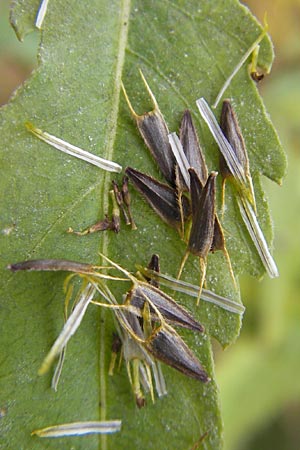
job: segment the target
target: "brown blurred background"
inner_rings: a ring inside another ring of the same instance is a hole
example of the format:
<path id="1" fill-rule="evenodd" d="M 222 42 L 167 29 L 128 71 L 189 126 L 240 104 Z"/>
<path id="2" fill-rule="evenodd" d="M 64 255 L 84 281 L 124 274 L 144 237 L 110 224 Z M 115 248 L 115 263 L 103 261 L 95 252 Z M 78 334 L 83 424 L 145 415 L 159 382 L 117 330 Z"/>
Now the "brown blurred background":
<path id="1" fill-rule="evenodd" d="M 39 34 L 36 32 L 26 37 L 25 41 L 21 44 L 17 39 L 15 34 L 9 23 L 9 0 L 0 0 L 0 105 L 7 103 L 12 93 L 30 74 L 36 63 L 36 55 L 39 38 Z"/>
<path id="2" fill-rule="evenodd" d="M 290 170 L 281 188 L 264 179 L 264 185 L 269 199 L 275 226 L 275 257 L 280 273 L 279 279 L 273 280 L 265 279 L 260 282 L 245 278 L 241 280 L 243 300 L 247 308 L 241 335 L 235 345 L 225 351 L 216 350 L 216 371 L 220 388 L 225 427 L 226 450 L 300 450 L 300 294 L 300 235 L 299 231 L 300 215 L 300 73 L 300 0 L 250 0 L 245 3 L 261 22 L 266 11 L 271 36 L 274 44 L 276 57 L 272 71 L 258 86 L 288 156 Z M 28 77 L 35 66 L 39 37 L 38 31 L 29 35 L 21 45 L 8 23 L 9 8 L 7 0 L 0 0 L 0 104 L 5 104 L 15 89 Z"/>

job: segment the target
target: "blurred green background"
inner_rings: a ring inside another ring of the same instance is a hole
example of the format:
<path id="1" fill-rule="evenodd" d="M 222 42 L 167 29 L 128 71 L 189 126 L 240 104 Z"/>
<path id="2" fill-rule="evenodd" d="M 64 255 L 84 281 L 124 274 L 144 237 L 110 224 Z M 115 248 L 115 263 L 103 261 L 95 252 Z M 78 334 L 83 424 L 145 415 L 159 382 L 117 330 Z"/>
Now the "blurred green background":
<path id="1" fill-rule="evenodd" d="M 246 310 L 242 332 L 236 344 L 223 352 L 216 343 L 215 350 L 217 378 L 220 388 L 225 427 L 226 450 L 295 450 L 300 448 L 300 296 L 300 235 L 299 231 L 300 215 L 300 53 L 300 0 L 256 1 L 244 2 L 262 23 L 264 15 L 267 11 L 270 34 L 274 43 L 276 56 L 272 72 L 260 83 L 259 88 L 288 156 L 289 166 L 288 174 L 281 188 L 265 179 L 264 184 L 270 203 L 275 230 L 274 254 L 281 276 L 275 280 L 265 279 L 261 281 L 245 278 L 241 280 L 242 295 Z M 13 92 L 30 74 L 35 65 L 39 36 L 36 32 L 27 37 L 23 43 L 19 43 L 8 22 L 9 1 L 0 0 L 0 104 L 5 104 Z"/>

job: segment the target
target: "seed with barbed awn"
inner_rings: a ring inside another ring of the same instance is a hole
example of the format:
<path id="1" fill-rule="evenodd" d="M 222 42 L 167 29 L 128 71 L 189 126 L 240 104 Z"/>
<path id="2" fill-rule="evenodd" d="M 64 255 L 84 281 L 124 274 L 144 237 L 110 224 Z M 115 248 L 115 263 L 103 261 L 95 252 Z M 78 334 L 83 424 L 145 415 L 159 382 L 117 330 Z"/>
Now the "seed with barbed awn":
<path id="1" fill-rule="evenodd" d="M 179 138 L 190 167 L 194 168 L 203 186 L 204 186 L 207 180 L 208 176 L 208 171 L 206 163 L 205 158 L 200 145 L 198 136 L 193 122 L 191 112 L 188 110 L 186 110 L 183 115 L 180 126 L 180 133 Z"/>
<path id="2" fill-rule="evenodd" d="M 221 171 L 223 175 L 223 181 L 228 177 L 233 184 L 236 198 L 242 218 L 264 266 L 268 274 L 271 278 L 278 277 L 279 273 L 275 263 L 270 253 L 267 243 L 261 230 L 256 216 L 257 212 L 256 207 L 255 196 L 249 164 L 249 159 L 243 137 L 233 108 L 229 100 L 224 100 L 221 115 L 221 127 L 224 133 L 235 153 L 237 159 L 243 167 L 247 182 L 246 184 L 237 183 L 235 178 L 231 173 L 226 164 L 225 160 L 221 156 L 220 165 Z"/>
<path id="3" fill-rule="evenodd" d="M 123 92 L 131 113 L 136 122 L 139 131 L 146 145 L 159 166 L 160 170 L 170 185 L 175 186 L 175 161 L 174 156 L 169 144 L 168 138 L 169 130 L 164 118 L 160 110 L 157 102 L 142 72 L 140 71 L 141 76 L 154 108 L 152 111 L 139 115 L 134 111 L 124 86 L 122 83 Z"/>
<path id="4" fill-rule="evenodd" d="M 115 315 L 120 337 L 123 336 L 130 348 L 134 345 L 139 349 L 140 355 L 136 361 L 136 350 L 132 350 L 134 368 L 132 382 L 138 405 L 143 407 L 143 397 L 140 393 L 140 375 L 144 373 L 144 381 L 152 393 L 152 384 L 150 374 L 150 366 L 155 372 L 156 383 L 163 380 L 155 363 L 157 359 L 173 367 L 187 376 L 208 382 L 209 378 L 197 358 L 170 324 L 190 328 L 199 331 L 203 331 L 203 329 L 188 312 L 178 305 L 161 291 L 150 284 L 138 280 L 130 273 L 103 255 L 101 255 L 110 265 L 123 273 L 134 285 L 127 297 L 124 304 L 119 304 L 103 280 L 107 279 L 124 280 L 120 278 L 97 272 L 101 267 L 61 260 L 39 260 L 14 264 L 8 267 L 12 270 L 67 270 L 74 272 L 68 277 L 69 281 L 79 274 L 83 281 L 83 285 L 78 294 L 78 298 L 62 330 L 45 359 L 39 371 L 40 375 L 47 371 L 55 358 L 63 353 L 69 340 L 78 328 L 89 304 L 94 304 L 112 309 Z M 107 301 L 107 304 L 97 302 L 94 298 L 97 292 Z M 59 363 L 58 373 L 55 377 L 59 379 L 63 358 Z M 66 305 L 70 300 L 71 293 L 66 294 Z M 163 385 L 157 387 L 158 392 L 163 392 Z M 145 324 L 140 328 L 139 316 Z M 76 269 L 80 269 L 80 273 L 76 273 Z M 57 386 L 58 379 L 54 382 Z"/>
<path id="5" fill-rule="evenodd" d="M 213 113 L 204 98 L 200 98 L 196 103 L 203 118 L 207 124 L 218 146 L 235 181 L 235 185 L 240 187 L 236 190 L 237 194 L 236 198 L 242 219 L 256 248 L 262 262 L 267 272 L 271 278 L 278 277 L 278 270 L 269 250 L 267 243 L 260 227 L 254 210 L 249 197 L 249 190 L 247 178 L 247 165 L 237 157 L 237 153 L 231 146 L 219 125 Z"/>
<path id="6" fill-rule="evenodd" d="M 180 278 L 183 268 L 189 254 L 191 253 L 199 257 L 201 274 L 199 294 L 197 301 L 197 305 L 200 300 L 202 287 L 205 280 L 206 274 L 207 257 L 212 245 L 214 233 L 215 211 L 215 179 L 217 175 L 217 172 L 211 172 L 205 185 L 202 189 L 201 183 L 194 169 L 189 169 L 191 184 L 192 218 L 192 224 L 187 249 L 182 261 L 178 274 L 178 278 Z"/>
<path id="7" fill-rule="evenodd" d="M 185 281 L 179 280 L 169 275 L 159 272 L 159 273 L 146 267 L 140 265 L 136 265 L 137 269 L 143 276 L 151 279 L 155 281 L 168 288 L 178 292 L 183 293 L 194 298 L 198 298 L 199 294 L 199 286 L 194 285 Z M 209 303 L 218 307 L 224 310 L 234 314 L 243 315 L 245 311 L 245 308 L 242 304 L 228 298 L 222 296 L 210 290 L 203 288 L 200 293 L 202 301 Z"/>
<path id="8" fill-rule="evenodd" d="M 236 179 L 228 167 L 225 159 L 221 152 L 220 157 L 220 171 L 223 179 L 222 188 L 222 210 L 224 206 L 225 188 L 225 183 L 227 178 L 230 178 L 235 187 L 238 191 L 240 196 L 247 198 L 256 212 L 256 206 L 254 190 L 250 171 L 248 154 L 243 136 L 233 107 L 229 99 L 223 101 L 220 123 L 222 131 L 230 144 L 235 154 L 236 159 L 243 168 L 246 180 L 246 183 L 242 183 L 236 182 Z"/>

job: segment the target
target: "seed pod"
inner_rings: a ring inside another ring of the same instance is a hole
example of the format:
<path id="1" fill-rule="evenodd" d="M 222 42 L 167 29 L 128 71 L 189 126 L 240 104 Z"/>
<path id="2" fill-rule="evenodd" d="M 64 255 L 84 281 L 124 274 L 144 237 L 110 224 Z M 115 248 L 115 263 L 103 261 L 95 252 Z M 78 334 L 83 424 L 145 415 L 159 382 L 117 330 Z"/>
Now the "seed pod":
<path id="1" fill-rule="evenodd" d="M 159 216 L 165 222 L 170 226 L 174 228 L 179 232 L 181 231 L 181 209 L 179 206 L 176 190 L 156 180 L 149 176 L 130 167 L 127 167 L 125 171 L 129 178 L 136 188 Z M 182 213 L 185 221 L 190 216 L 190 207 L 188 199 L 183 196 L 182 199 Z"/>
<path id="2" fill-rule="evenodd" d="M 195 170 L 203 187 L 207 180 L 208 176 L 208 172 L 204 156 L 201 149 L 199 142 L 198 136 L 193 123 L 191 114 L 189 110 L 186 110 L 183 115 L 180 127 L 180 140 L 182 144 L 184 152 L 191 167 Z"/>
<path id="3" fill-rule="evenodd" d="M 154 357 L 179 371 L 189 377 L 197 379 L 205 383 L 210 380 L 206 372 L 194 354 L 174 329 L 166 325 L 164 327 L 160 327 L 154 331 L 153 336 L 144 343 L 145 347 Z"/>
<path id="4" fill-rule="evenodd" d="M 244 184 L 233 175 L 222 158 L 220 160 L 220 166 L 223 179 L 223 183 L 222 204 L 224 204 L 224 198 L 225 180 L 230 177 L 236 191 L 236 198 L 242 218 L 264 266 L 270 277 L 278 277 L 278 270 L 268 248 L 268 246 L 261 230 L 256 217 L 256 206 L 253 185 L 249 167 L 249 162 L 247 152 L 241 131 L 239 127 L 237 119 L 232 106 L 229 100 L 224 100 L 221 117 L 221 126 L 225 135 L 230 143 L 235 155 L 235 159 L 242 168 L 245 175 L 245 180 Z"/>
<path id="5" fill-rule="evenodd" d="M 82 231 L 74 231 L 73 228 L 69 227 L 67 231 L 68 233 L 77 235 L 78 236 L 83 236 L 97 232 L 109 230 L 113 229 L 112 228 L 112 222 L 109 220 L 107 215 L 106 214 L 104 219 L 99 221 Z"/>
<path id="6" fill-rule="evenodd" d="M 186 110 L 183 115 L 180 128 L 180 140 L 174 132 L 169 135 L 169 141 L 178 165 L 176 167 L 176 184 L 178 191 L 178 197 L 181 198 L 182 192 L 186 190 L 191 191 L 190 181 L 189 169 L 193 168 L 198 175 L 199 183 L 199 189 L 202 189 L 206 182 L 208 177 L 208 172 L 204 157 L 199 142 L 196 130 L 193 123 L 191 114 L 189 110 Z M 182 229 L 184 229 L 184 222 L 182 219 Z"/>
<path id="7" fill-rule="evenodd" d="M 158 320 L 157 316 L 154 310 L 151 306 L 153 304 L 159 311 L 165 320 L 172 325 L 178 326 L 200 332 L 204 332 L 204 327 L 191 316 L 192 315 L 169 296 L 159 289 L 146 283 L 138 282 L 129 292 L 126 301 L 137 308 L 141 310 L 143 309 L 145 302 L 149 302 L 150 306 L 150 311 L 152 320 Z"/>
<path id="8" fill-rule="evenodd" d="M 152 102 L 154 109 L 151 111 L 141 115 L 138 115 L 133 108 L 123 85 L 122 88 L 129 108 L 132 115 L 135 120 L 140 133 L 143 138 L 145 143 L 158 165 L 165 178 L 171 185 L 175 186 L 175 166 L 176 162 L 168 140 L 169 131 L 166 123 L 161 113 L 154 95 L 151 90 L 142 72 L 140 71 L 141 76 Z"/>
<path id="9" fill-rule="evenodd" d="M 232 173 L 238 182 L 242 185 L 247 182 L 243 167 L 242 166 L 239 161 L 236 157 L 235 153 L 225 136 L 206 100 L 202 97 L 196 101 L 197 106 L 202 117 L 208 126 L 211 133 L 219 147 L 220 151 L 224 157 L 229 168 Z"/>
<path id="10" fill-rule="evenodd" d="M 137 269 L 143 276 L 151 278 L 159 281 L 161 285 L 165 286 L 175 291 L 184 293 L 192 297 L 198 297 L 199 293 L 199 287 L 185 281 L 181 281 L 170 276 L 162 273 L 157 273 L 147 268 L 137 265 Z M 223 297 L 209 290 L 203 288 L 202 291 L 201 298 L 203 301 L 211 303 L 229 312 L 241 315 L 246 311 L 243 305 L 225 297 Z"/>
<path id="11" fill-rule="evenodd" d="M 205 280 L 206 272 L 206 263 L 208 254 L 212 246 L 214 234 L 215 212 L 215 179 L 217 175 L 217 172 L 211 172 L 204 187 L 202 188 L 201 183 L 194 169 L 189 169 L 191 185 L 190 189 L 192 206 L 192 226 L 190 232 L 187 250 L 183 258 L 178 274 L 178 278 L 180 278 L 184 265 L 190 252 L 199 257 L 200 269 L 202 273 L 200 283 L 199 293 L 197 301 L 197 305 L 199 303 L 203 284 Z"/>
<path id="12" fill-rule="evenodd" d="M 214 232 L 215 210 L 215 180 L 217 173 L 212 171 L 203 189 L 201 187 L 198 176 L 194 170 L 190 169 L 189 171 L 191 179 L 191 190 L 192 212 L 192 226 L 188 246 L 189 251 L 205 260 L 207 256 L 212 244 Z"/>
<path id="13" fill-rule="evenodd" d="M 246 184 L 239 182 L 233 175 L 228 167 L 223 155 L 220 155 L 220 170 L 223 178 L 222 193 L 222 204 L 224 204 L 224 199 L 225 183 L 227 178 L 230 178 L 234 184 L 239 194 L 248 199 L 256 211 L 255 198 L 251 175 L 250 173 L 248 156 L 244 140 L 233 108 L 229 99 L 223 101 L 220 123 L 223 132 L 231 146 L 234 152 L 236 160 L 238 161 L 243 170 L 246 180 Z"/>
<path id="14" fill-rule="evenodd" d="M 6 268 L 14 272 L 23 270 L 26 271 L 66 271 L 78 273 L 93 273 L 95 266 L 89 264 L 72 261 L 67 260 L 53 259 L 39 259 L 35 260 L 29 260 L 9 265 Z"/>
<path id="15" fill-rule="evenodd" d="M 198 176 L 198 181 L 193 183 L 193 189 L 198 191 L 195 197 L 199 199 L 203 188 L 206 183 L 208 176 L 207 168 L 204 157 L 199 144 L 197 133 L 193 124 L 191 115 L 189 110 L 186 110 L 182 119 L 180 131 L 180 138 L 184 152 L 190 164 Z M 211 253 L 218 250 L 222 251 L 227 260 L 231 276 L 236 287 L 236 283 L 231 264 L 230 258 L 226 248 L 224 235 L 222 227 L 216 214 L 215 216 L 214 231 L 212 244 L 210 249 Z M 197 214 L 197 209 L 199 212 L 199 206 L 196 199 L 192 204 L 192 215 L 194 218 Z"/>

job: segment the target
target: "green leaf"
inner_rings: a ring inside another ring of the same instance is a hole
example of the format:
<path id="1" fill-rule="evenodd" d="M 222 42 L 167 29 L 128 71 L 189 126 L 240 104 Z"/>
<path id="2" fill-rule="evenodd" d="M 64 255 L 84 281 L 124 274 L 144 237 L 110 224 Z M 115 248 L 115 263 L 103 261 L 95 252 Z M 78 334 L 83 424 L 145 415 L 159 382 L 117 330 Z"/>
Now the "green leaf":
<path id="1" fill-rule="evenodd" d="M 191 108 L 210 170 L 218 168 L 218 150 L 197 112 L 195 100 L 203 95 L 211 105 L 224 81 L 240 58 L 260 33 L 261 28 L 248 11 L 236 1 L 171 2 L 115 1 L 66 2 L 52 0 L 49 4 L 41 38 L 38 69 L 1 112 L 2 164 L 1 190 L 3 194 L 1 221 L 2 274 L 1 333 L 4 351 L 1 367 L 1 406 L 6 415 L 1 419 L 3 448 L 74 448 L 78 449 L 113 448 L 190 448 L 208 431 L 204 446 L 208 449 L 222 448 L 222 425 L 209 336 L 214 336 L 225 347 L 238 337 L 241 318 L 204 302 L 196 309 L 194 299 L 174 296 L 180 303 L 185 304 L 206 327 L 207 336 L 196 336 L 187 332 L 182 334 L 214 380 L 205 386 L 167 367 L 163 367 L 169 395 L 152 404 L 149 397 L 142 411 L 136 408 L 124 365 L 112 378 L 108 376 L 113 323 L 110 313 L 90 307 L 79 330 L 70 342 L 58 392 L 54 393 L 49 389 L 51 375 L 41 378 L 37 376 L 38 367 L 62 327 L 63 294 L 62 285 L 65 275 L 58 273 L 7 273 L 6 264 L 30 258 L 63 258 L 95 263 L 100 263 L 99 250 L 132 272 L 136 263 L 147 264 L 152 252 L 160 253 L 162 271 L 175 276 L 186 247 L 175 232 L 162 223 L 136 193 L 132 192 L 132 209 L 139 229 L 132 231 L 124 224 L 119 235 L 105 233 L 80 238 L 66 233 L 66 228 L 82 229 L 108 213 L 111 176 L 83 162 L 59 153 L 29 134 L 23 124 L 28 121 L 56 136 L 103 157 L 160 177 L 156 166 L 146 150 L 134 124 L 120 90 L 121 77 L 136 111 L 150 110 L 151 105 L 138 73 L 140 67 L 145 74 L 171 130 L 177 130 L 183 109 Z M 276 135 L 245 65 L 236 76 L 225 95 L 233 98 L 248 149 L 255 185 L 260 223 L 269 241 L 272 235 L 267 203 L 260 185 L 260 173 L 278 182 L 285 172 L 285 160 Z M 236 273 L 263 274 L 263 268 L 234 206 L 228 188 L 225 224 L 228 250 Z M 29 434 L 34 429 L 55 424 L 81 420 L 105 419 L 122 419 L 122 433 L 107 437 L 71 438 L 40 441 Z M 207 288 L 238 301 L 240 296 L 233 288 L 224 256 L 217 253 L 208 257 Z M 38 2 L 16 3 L 12 21 L 22 38 L 32 27 Z M 259 66 L 269 68 L 274 53 L 269 39 L 265 38 L 261 45 Z M 198 259 L 190 257 L 183 274 L 184 279 L 198 284 Z M 127 290 L 122 283 L 114 288 L 120 297 Z"/>

